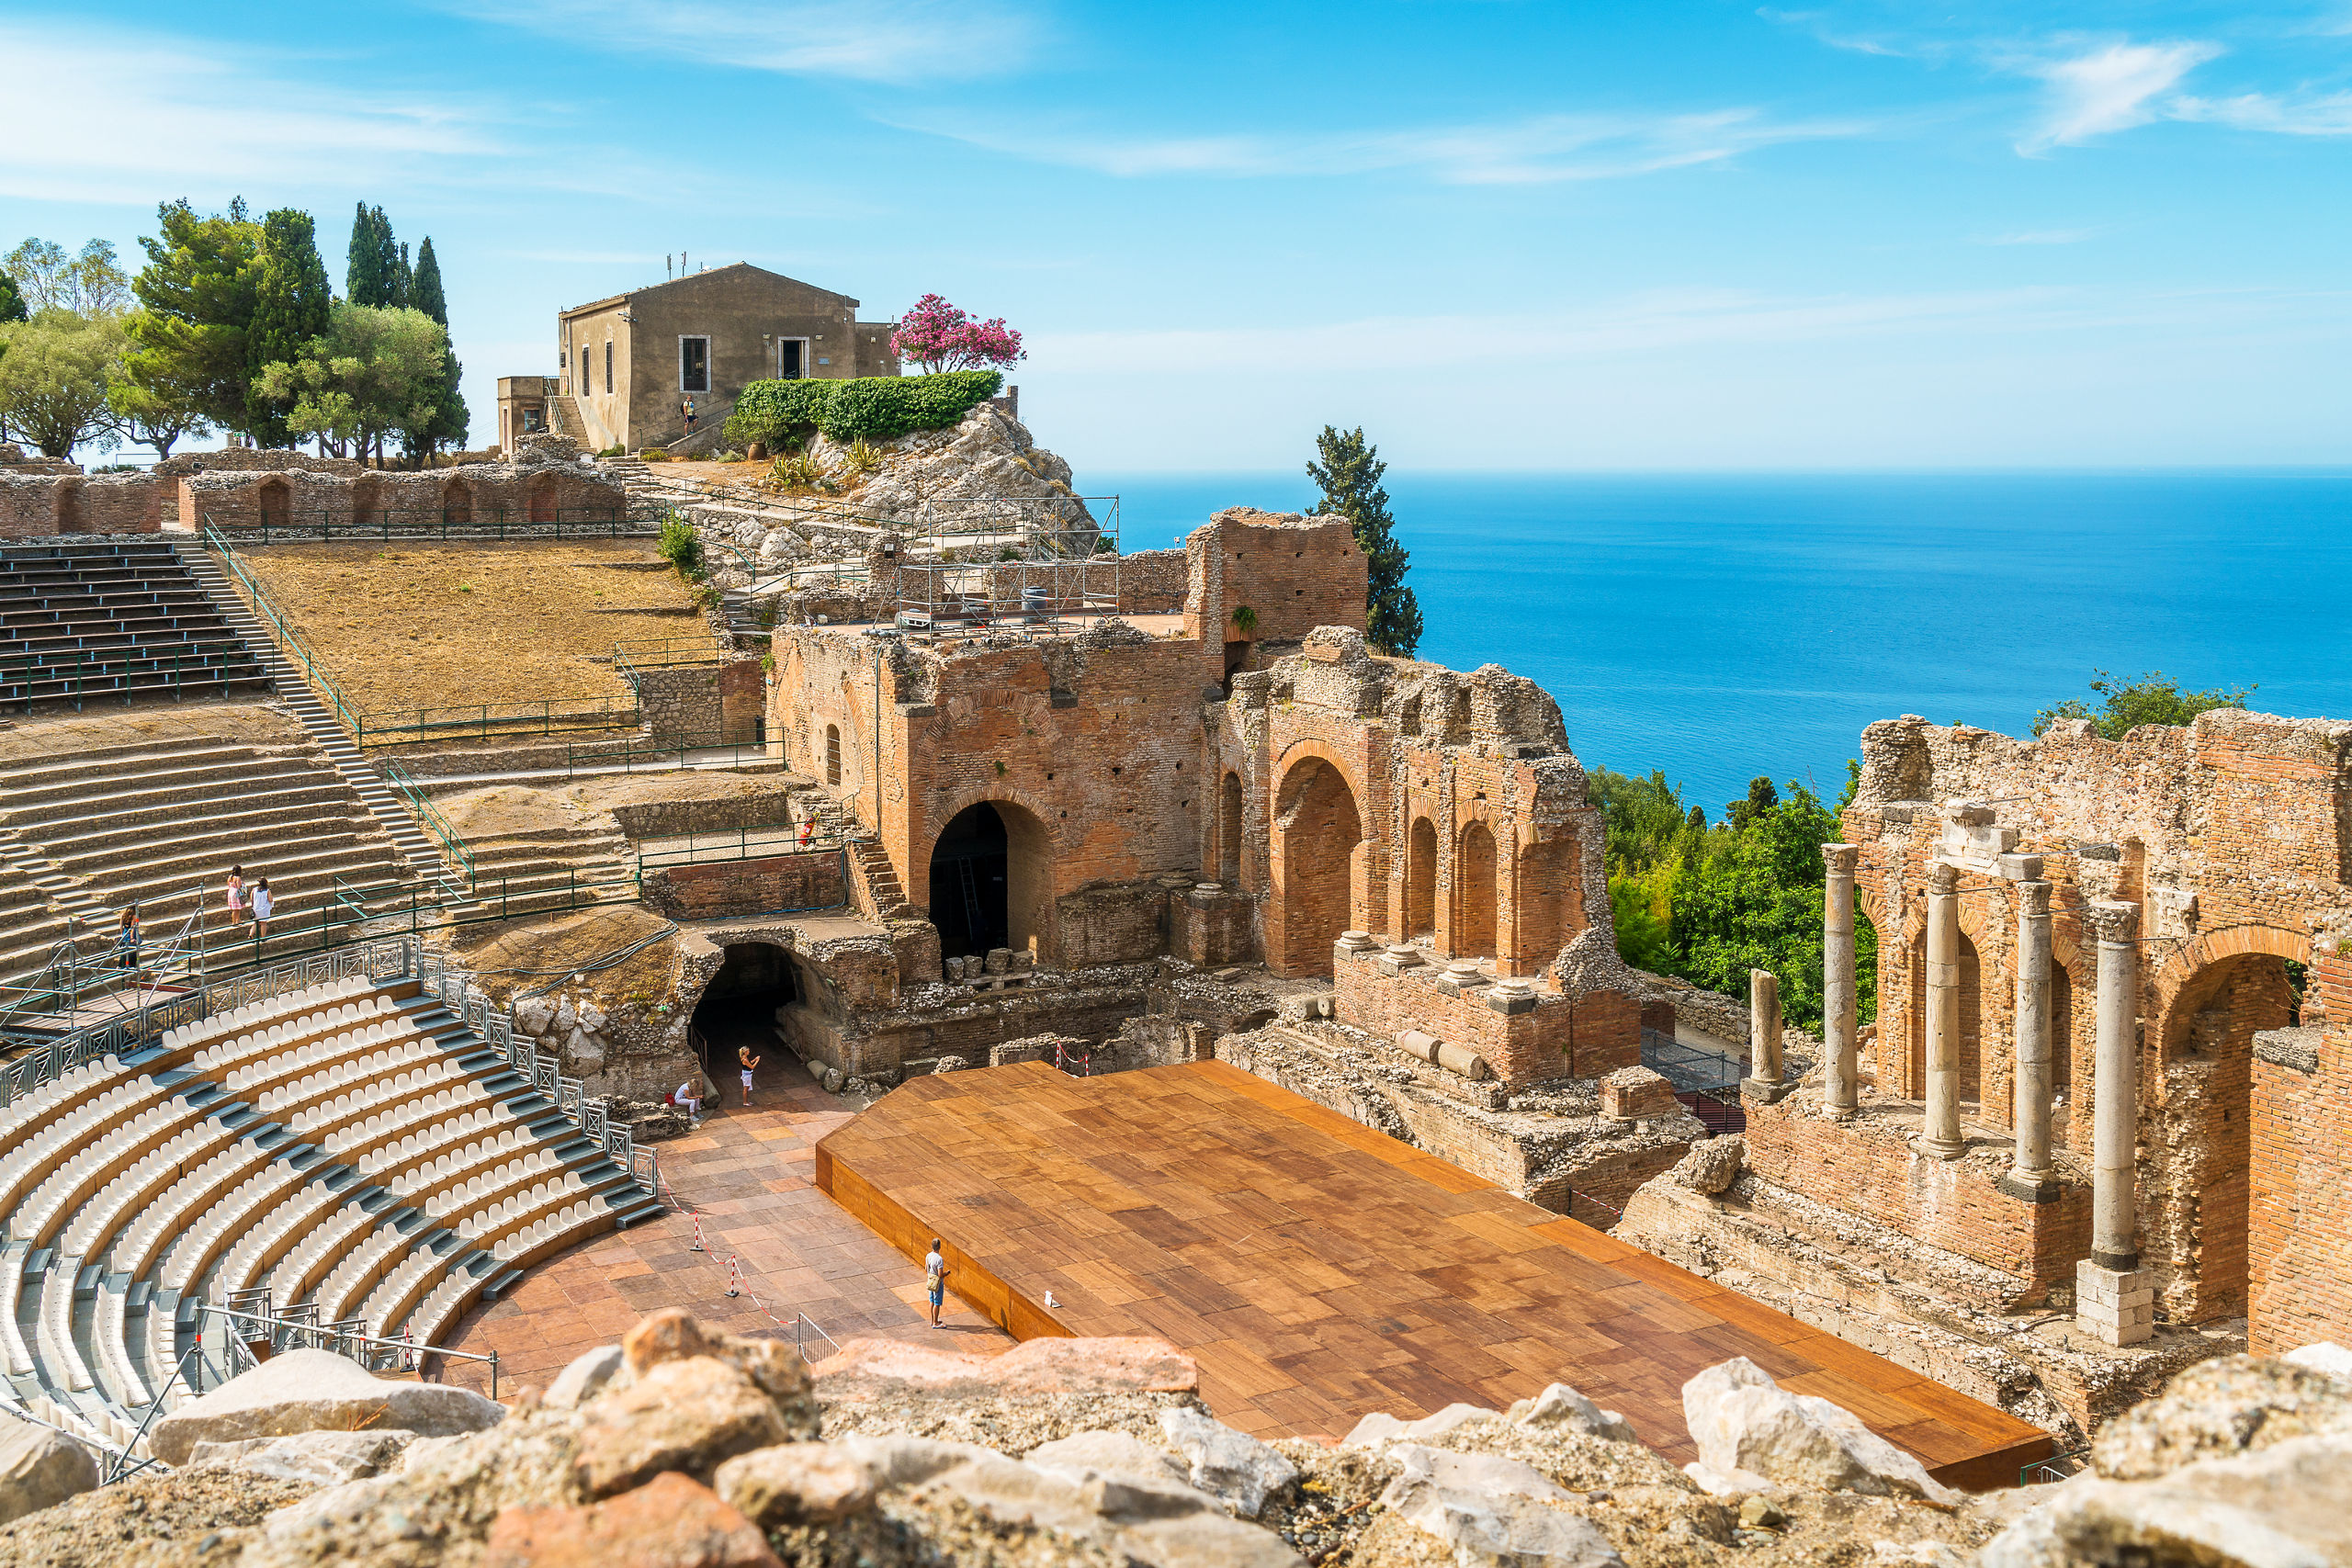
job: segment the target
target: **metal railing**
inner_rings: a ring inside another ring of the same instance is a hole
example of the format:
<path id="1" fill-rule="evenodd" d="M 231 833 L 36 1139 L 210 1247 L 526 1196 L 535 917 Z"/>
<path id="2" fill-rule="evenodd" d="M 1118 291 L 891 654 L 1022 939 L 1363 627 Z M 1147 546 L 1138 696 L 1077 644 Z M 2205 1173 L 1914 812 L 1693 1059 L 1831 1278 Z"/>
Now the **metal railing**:
<path id="1" fill-rule="evenodd" d="M 218 1318 L 224 1324 L 228 1359 L 237 1371 L 248 1371 L 258 1362 L 252 1347 L 265 1344 L 272 1353 L 296 1348 L 323 1348 L 356 1360 L 369 1371 L 416 1371 L 422 1378 L 424 1358 L 436 1357 L 487 1364 L 490 1370 L 490 1398 L 497 1398 L 500 1362 L 497 1351 L 471 1352 L 430 1346 L 406 1337 L 391 1338 L 366 1334 L 349 1323 L 316 1324 L 315 1310 L 302 1315 L 257 1314 L 208 1303 L 198 1303 L 199 1317 Z"/>
<path id="2" fill-rule="evenodd" d="M 627 730 L 640 728 L 643 722 L 634 694 L 627 696 L 554 698 L 512 704 L 471 704 L 351 715 L 354 743 L 363 748 L 379 748 L 451 739 L 526 739 L 594 731 Z"/>
<path id="3" fill-rule="evenodd" d="M 802 1313 L 797 1311 L 794 1325 L 796 1351 L 805 1362 L 808 1359 L 806 1348 L 807 1337 L 812 1336 L 827 1344 L 836 1355 L 840 1350 L 840 1345 Z"/>
<path id="4" fill-rule="evenodd" d="M 134 694 L 179 694 L 191 683 L 216 688 L 231 678 L 266 683 L 269 677 L 251 651 L 239 640 L 186 644 L 166 653 L 130 647 L 117 650 L 112 657 L 78 649 L 69 653 L 35 653 L 0 657 L 0 705 L 72 701 L 78 712 L 89 697 L 120 696 L 127 704 Z M 250 668 L 233 678 L 224 673 L 236 662 Z M 54 685 L 61 689 L 37 694 L 36 684 Z"/>
<path id="5" fill-rule="evenodd" d="M 236 556 L 233 544 L 208 524 L 202 531 L 204 547 L 219 557 L 232 579 L 281 650 L 297 660 L 305 680 L 332 710 L 356 742 L 363 728 L 357 711 L 292 626 Z"/>
<path id="6" fill-rule="evenodd" d="M 2082 1471 L 2088 1462 L 2091 1450 L 2087 1447 L 2053 1455 L 2020 1468 L 2018 1485 L 2044 1484 L 2065 1480 Z"/>
<path id="7" fill-rule="evenodd" d="M 638 851 L 636 860 L 639 874 L 669 866 L 722 863 L 755 859 L 779 858 L 807 853 L 845 853 L 845 840 L 838 828 L 811 818 L 800 824 L 742 828 L 664 836 L 645 840 L 650 847 Z M 845 863 L 842 872 L 845 886 L 848 874 Z"/>
<path id="8" fill-rule="evenodd" d="M 644 510 L 628 503 L 586 507 L 511 507 L 487 502 L 466 508 L 322 508 L 264 513 L 253 523 L 209 511 L 202 515 L 205 527 L 233 534 L 242 542 L 256 544 L 349 539 L 379 541 L 480 541 L 642 537 L 658 531 Z"/>
<path id="9" fill-rule="evenodd" d="M 634 686 L 634 671 L 650 669 L 702 666 L 726 662 L 732 657 L 715 634 L 706 632 L 701 635 L 618 641 L 613 645 L 613 668 Z"/>
<path id="10" fill-rule="evenodd" d="M 422 783 L 396 760 L 386 760 L 379 770 L 386 784 L 417 820 L 421 829 L 440 842 L 445 860 L 458 874 L 462 886 L 471 887 L 474 878 L 474 860 L 462 836 L 425 792 Z"/>

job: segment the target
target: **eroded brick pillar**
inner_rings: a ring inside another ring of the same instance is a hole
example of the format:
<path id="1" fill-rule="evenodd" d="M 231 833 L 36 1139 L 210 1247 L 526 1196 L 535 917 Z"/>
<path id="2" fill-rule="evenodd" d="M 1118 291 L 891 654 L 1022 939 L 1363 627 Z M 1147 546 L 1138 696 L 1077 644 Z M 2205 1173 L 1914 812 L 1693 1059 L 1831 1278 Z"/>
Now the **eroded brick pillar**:
<path id="1" fill-rule="evenodd" d="M 1960 1120 L 1961 1096 L 1958 896 L 1956 869 L 1940 862 L 1931 868 L 1928 898 L 1926 975 L 1926 1119 L 1924 1146 L 1938 1158 L 1956 1159 L 1966 1150 Z"/>
<path id="2" fill-rule="evenodd" d="M 1858 1107 L 1857 993 L 1854 902 L 1858 847 L 1845 842 L 1821 845 L 1826 868 L 1824 931 L 1824 1012 L 1825 1058 L 1823 1114 L 1835 1121 L 1850 1120 Z"/>
<path id="3" fill-rule="evenodd" d="M 2030 1202 L 2055 1202 L 2060 1191 L 2051 1162 L 2052 1074 L 2050 1001 L 2052 960 L 2051 884 L 2041 879 L 2016 883 L 2018 902 L 2015 1016 L 2014 1115 L 2015 1144 L 2012 1168 L 1998 1182 L 2004 1191 Z"/>

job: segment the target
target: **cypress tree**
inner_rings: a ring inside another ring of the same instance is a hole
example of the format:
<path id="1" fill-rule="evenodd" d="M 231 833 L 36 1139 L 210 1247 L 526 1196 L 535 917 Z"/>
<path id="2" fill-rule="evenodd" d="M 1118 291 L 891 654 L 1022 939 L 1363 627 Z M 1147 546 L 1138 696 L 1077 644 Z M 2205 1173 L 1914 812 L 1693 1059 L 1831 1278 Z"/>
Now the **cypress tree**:
<path id="1" fill-rule="evenodd" d="M 385 303 L 391 306 L 405 307 L 411 304 L 413 285 L 408 245 L 405 242 L 398 243 L 393 268 L 390 297 Z M 390 231 L 388 222 L 384 230 L 387 244 L 390 243 Z"/>
<path id="2" fill-rule="evenodd" d="M 422 241 L 417 253 L 408 303 L 447 328 L 448 324 L 445 293 L 440 272 L 431 240 L 429 235 Z"/>
<path id="3" fill-rule="evenodd" d="M 246 427 L 260 445 L 280 446 L 289 439 L 284 419 L 292 405 L 269 400 L 258 389 L 259 373 L 269 364 L 295 361 L 310 340 L 324 334 L 334 297 L 315 241 L 315 223 L 309 214 L 291 209 L 270 212 L 263 222 L 252 319 L 246 336 Z"/>
<path id="4" fill-rule="evenodd" d="M 379 254 L 376 240 L 375 220 L 364 200 L 356 204 L 354 226 L 347 248 L 346 287 L 345 297 L 354 305 L 375 307 L 382 305 L 384 283 Z"/>
<path id="5" fill-rule="evenodd" d="M 1387 493 L 1378 483 L 1386 468 L 1360 427 L 1345 434 L 1328 424 L 1317 438 L 1318 462 L 1309 462 L 1306 469 L 1323 492 L 1314 513 L 1347 517 L 1368 566 L 1366 639 L 1377 651 L 1408 659 L 1413 655 L 1423 629 L 1416 595 L 1404 581 L 1408 569 L 1408 553 L 1394 537 Z"/>
<path id="6" fill-rule="evenodd" d="M 432 418 L 418 438 L 412 438 L 412 456 L 427 458 L 442 444 L 462 448 L 469 429 L 469 412 L 459 389 L 462 369 L 447 334 L 448 321 L 444 286 L 432 241 L 429 236 L 419 243 L 411 284 L 410 305 L 437 322 L 444 330 L 445 362 Z"/>

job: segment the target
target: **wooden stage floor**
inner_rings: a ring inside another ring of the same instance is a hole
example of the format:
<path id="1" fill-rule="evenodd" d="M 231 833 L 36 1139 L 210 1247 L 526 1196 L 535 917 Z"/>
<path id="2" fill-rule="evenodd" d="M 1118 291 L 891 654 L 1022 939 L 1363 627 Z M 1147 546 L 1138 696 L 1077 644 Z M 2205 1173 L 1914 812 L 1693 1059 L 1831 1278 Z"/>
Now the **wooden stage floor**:
<path id="1" fill-rule="evenodd" d="M 2052 1450 L 2047 1433 L 1981 1404 L 1222 1063 L 1209 1062 L 1078 1080 L 1040 1063 L 915 1078 L 819 1143 L 817 1184 L 894 1246 L 919 1258 L 932 1235 L 944 1237 L 954 1292 L 1017 1337 L 1158 1334 L 1199 1359 L 1204 1396 L 1224 1422 L 1262 1436 L 1341 1437 L 1370 1411 L 1413 1418 L 1459 1400 L 1500 1408 L 1558 1380 L 1626 1416 L 1645 1441 L 1679 1464 L 1695 1457 L 1681 1416 L 1680 1386 L 1703 1367 L 1745 1355 L 1788 1387 L 1840 1404 L 1952 1484 L 2014 1484 L 2019 1468 Z"/>

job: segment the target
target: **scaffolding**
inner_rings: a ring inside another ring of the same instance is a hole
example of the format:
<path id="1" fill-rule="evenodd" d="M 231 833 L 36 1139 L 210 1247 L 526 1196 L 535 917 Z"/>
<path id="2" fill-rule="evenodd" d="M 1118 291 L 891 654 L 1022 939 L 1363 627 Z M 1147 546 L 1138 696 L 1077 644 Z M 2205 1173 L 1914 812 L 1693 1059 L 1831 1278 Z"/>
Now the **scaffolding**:
<path id="1" fill-rule="evenodd" d="M 893 585 L 896 626 L 910 635 L 1048 637 L 1069 635 L 1121 613 L 1118 497 L 1081 498 L 1100 509 L 1095 516 L 1080 508 L 1080 522 L 1072 521 L 1048 502 L 1001 500 L 926 503 L 947 511 L 931 513 L 926 529 L 883 542 L 883 566 Z"/>

